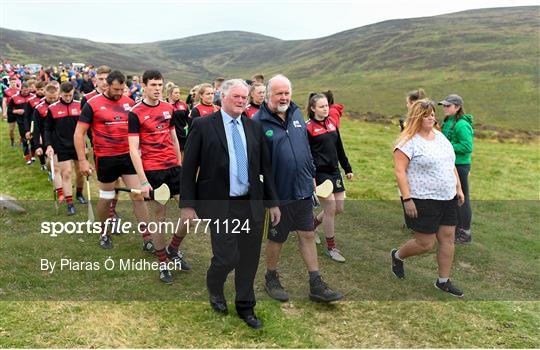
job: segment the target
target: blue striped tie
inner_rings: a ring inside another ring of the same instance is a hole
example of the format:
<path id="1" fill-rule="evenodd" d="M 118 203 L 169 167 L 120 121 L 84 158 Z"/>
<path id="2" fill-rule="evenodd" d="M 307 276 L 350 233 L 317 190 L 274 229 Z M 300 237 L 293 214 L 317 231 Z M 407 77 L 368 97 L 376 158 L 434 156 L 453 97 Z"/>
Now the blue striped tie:
<path id="1" fill-rule="evenodd" d="M 247 155 L 246 155 L 238 127 L 239 122 L 235 119 L 232 120 L 233 125 L 232 130 L 232 136 L 235 153 L 236 159 L 237 168 L 238 176 L 240 183 L 247 185 L 248 183 L 248 168 Z"/>

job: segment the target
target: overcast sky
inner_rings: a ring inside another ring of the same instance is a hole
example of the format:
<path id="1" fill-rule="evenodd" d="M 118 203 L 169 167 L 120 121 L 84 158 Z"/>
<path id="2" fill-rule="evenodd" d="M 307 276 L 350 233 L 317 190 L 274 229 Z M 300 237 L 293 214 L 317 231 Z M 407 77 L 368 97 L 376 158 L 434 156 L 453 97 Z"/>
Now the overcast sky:
<path id="1" fill-rule="evenodd" d="M 22 0 L 0 0 L 1 27 L 65 36 L 83 38 L 101 42 L 124 43 L 137 43 L 173 39 L 226 30 L 240 30 L 258 33 L 286 40 L 318 38 L 365 25 L 393 19 L 430 16 L 480 8 L 532 5 L 540 5 L 540 1 L 514 0 L 375 0 L 358 1 L 346 0 L 289 0 L 256 0 L 218 1 L 214 0 L 186 1 L 158 0 L 154 1 L 142 0 L 99 0 L 89 1 L 67 0 L 56 1 Z"/>

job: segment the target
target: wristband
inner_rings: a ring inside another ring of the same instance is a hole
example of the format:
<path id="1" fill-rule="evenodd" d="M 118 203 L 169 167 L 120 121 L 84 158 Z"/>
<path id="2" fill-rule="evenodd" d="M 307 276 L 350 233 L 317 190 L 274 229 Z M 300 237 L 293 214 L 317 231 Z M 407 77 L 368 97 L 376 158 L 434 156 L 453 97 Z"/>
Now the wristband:
<path id="1" fill-rule="evenodd" d="M 407 202 L 412 200 L 412 198 L 410 197 L 402 200 L 404 201 L 402 202 Z"/>

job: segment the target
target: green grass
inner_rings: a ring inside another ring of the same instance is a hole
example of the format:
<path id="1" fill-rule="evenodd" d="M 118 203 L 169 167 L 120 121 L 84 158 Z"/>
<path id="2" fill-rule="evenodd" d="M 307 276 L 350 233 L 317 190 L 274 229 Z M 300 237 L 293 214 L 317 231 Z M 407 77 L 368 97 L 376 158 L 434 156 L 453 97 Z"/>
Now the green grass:
<path id="1" fill-rule="evenodd" d="M 142 252 L 140 238 L 131 234 L 114 237 L 115 249 L 107 252 L 99 248 L 95 237 L 88 234 L 61 235 L 55 238 L 39 234 L 41 221 L 67 221 L 63 206 L 57 216 L 50 202 L 51 186 L 35 165 L 25 166 L 19 149 L 9 149 L 5 122 L 0 125 L 0 190 L 22 199 L 29 212 L 20 216 L 1 212 L 0 256 L 0 347 L 349 347 L 498 347 L 531 348 L 540 345 L 537 329 L 540 325 L 539 278 L 538 273 L 539 259 L 538 144 L 498 143 L 485 140 L 476 140 L 472 178 L 474 219 L 474 243 L 469 246 L 457 246 L 453 278 L 466 293 L 466 300 L 455 300 L 432 287 L 436 269 L 432 253 L 407 262 L 407 279 L 399 281 L 389 273 L 388 250 L 411 237 L 402 227 L 402 213 L 398 203 L 391 159 L 391 145 L 397 131 L 395 127 L 345 120 L 342 129 L 344 141 L 355 172 L 355 181 L 346 183 L 349 200 L 345 212 L 337 221 L 337 241 L 348 262 L 343 265 L 331 262 L 319 248 L 321 269 L 327 281 L 346 295 L 347 301 L 330 306 L 308 302 L 306 274 L 293 237 L 284 249 L 281 265 L 282 281 L 291 295 L 291 302 L 282 304 L 268 299 L 262 288 L 262 262 L 256 282 L 257 312 L 266 324 L 261 332 L 251 331 L 234 315 L 224 317 L 214 314 L 209 308 L 204 280 L 210 257 L 209 236 L 202 233 L 188 236 L 183 247 L 195 270 L 188 273 L 175 272 L 175 284 L 162 286 L 153 271 L 57 271 L 52 274 L 39 271 L 39 258 L 102 262 L 110 255 L 113 259 L 128 258 L 154 260 Z M 131 203 L 122 200 L 118 208 L 124 218 L 130 219 Z M 73 220 L 86 221 L 86 207 L 78 205 L 78 213 Z M 225 289 L 228 299 L 234 299 L 230 277 Z M 170 219 L 178 216 L 175 205 L 170 203 Z M 97 188 L 93 182 L 94 199 Z"/>

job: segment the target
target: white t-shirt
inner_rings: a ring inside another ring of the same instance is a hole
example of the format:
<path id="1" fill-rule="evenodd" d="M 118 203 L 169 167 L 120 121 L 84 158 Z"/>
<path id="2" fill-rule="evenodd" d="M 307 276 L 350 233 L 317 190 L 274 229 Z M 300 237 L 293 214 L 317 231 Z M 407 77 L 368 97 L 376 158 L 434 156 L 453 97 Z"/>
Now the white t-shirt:
<path id="1" fill-rule="evenodd" d="M 396 148 L 402 151 L 410 160 L 407 170 L 407 174 L 409 187 L 412 198 L 421 199 L 446 200 L 453 199 L 456 195 L 456 190 L 457 180 L 454 172 L 455 164 L 455 154 L 452 146 L 448 139 L 440 132 L 434 129 L 435 139 L 431 140 L 427 140 L 416 134 L 413 138 L 402 145 Z"/>

